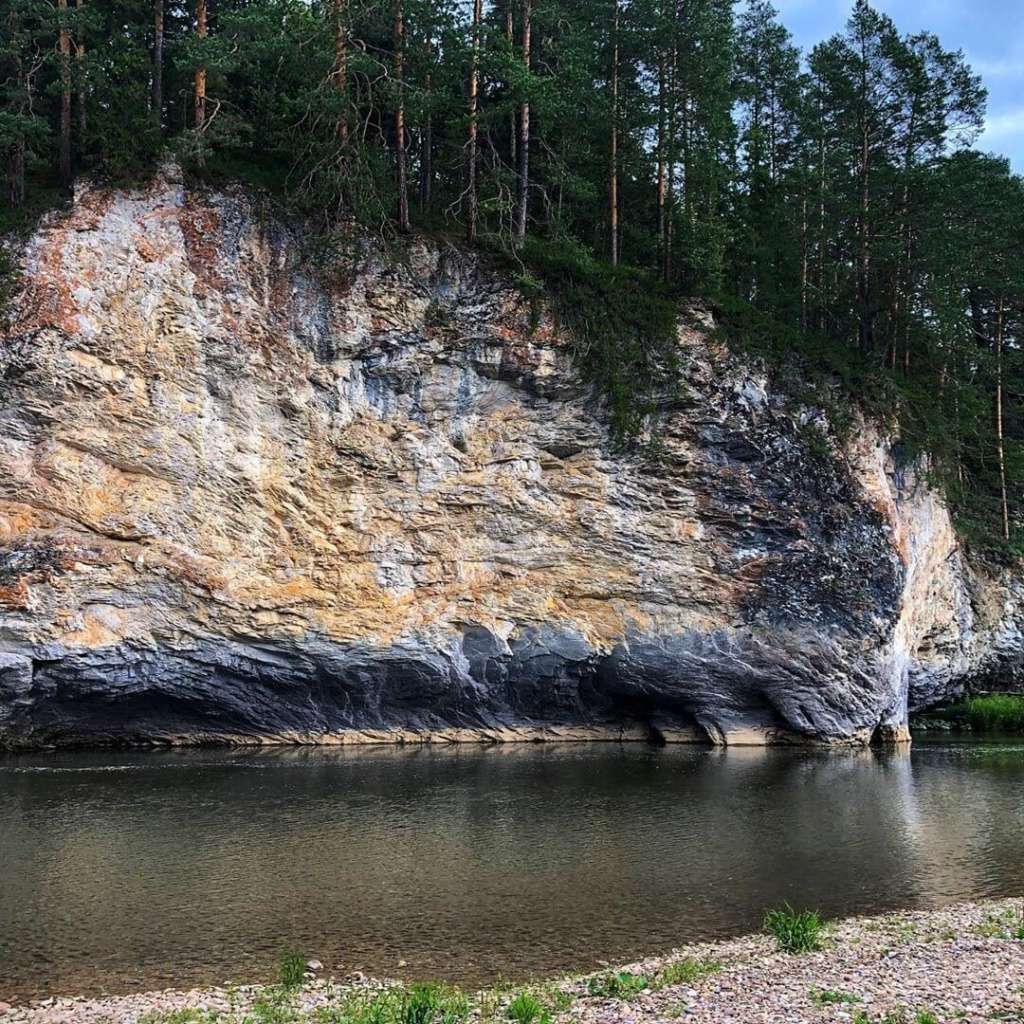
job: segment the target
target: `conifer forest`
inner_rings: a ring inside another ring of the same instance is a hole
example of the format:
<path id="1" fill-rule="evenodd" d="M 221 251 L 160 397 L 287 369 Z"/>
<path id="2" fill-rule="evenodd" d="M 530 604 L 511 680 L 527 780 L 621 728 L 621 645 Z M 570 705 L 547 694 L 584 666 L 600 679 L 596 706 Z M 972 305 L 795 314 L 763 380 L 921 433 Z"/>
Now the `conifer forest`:
<path id="1" fill-rule="evenodd" d="M 162 160 L 176 160 L 195 186 L 242 183 L 307 222 L 321 261 L 348 259 L 360 236 L 374 234 L 399 248 L 410 231 L 477 247 L 506 264 L 525 290 L 547 295 L 579 339 L 582 364 L 604 393 L 623 444 L 656 430 L 658 389 L 669 368 L 677 311 L 689 297 L 711 301 L 722 332 L 780 374 L 797 374 L 838 431 L 857 429 L 852 407 L 897 425 L 907 458 L 921 457 L 948 496 L 965 540 L 998 559 L 1020 553 L 1024 511 L 1024 183 L 1004 158 L 974 149 L 984 122 L 987 91 L 964 57 L 931 33 L 908 34 L 864 0 L 855 0 L 843 31 L 802 53 L 767 0 L 340 0 L 0 0 L 0 230 L 11 238 L 68 199 L 77 176 L 112 185 L 140 185 Z"/>

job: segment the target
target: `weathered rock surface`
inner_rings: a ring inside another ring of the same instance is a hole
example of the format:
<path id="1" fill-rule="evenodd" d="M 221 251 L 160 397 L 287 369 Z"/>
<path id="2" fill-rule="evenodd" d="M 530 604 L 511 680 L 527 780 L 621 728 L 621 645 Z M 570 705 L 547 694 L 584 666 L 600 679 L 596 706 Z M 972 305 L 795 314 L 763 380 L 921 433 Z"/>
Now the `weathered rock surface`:
<path id="1" fill-rule="evenodd" d="M 899 736 L 909 709 L 956 691 L 972 674 L 1013 668 L 1022 654 L 1015 582 L 977 574 L 965 561 L 942 503 L 881 433 L 864 426 L 855 442 L 839 445 L 819 412 L 771 388 L 765 373 L 730 354 L 700 310 L 680 325 L 682 398 L 665 399 L 657 459 L 613 450 L 598 403 L 576 376 L 571 341 L 499 276 L 462 251 L 412 241 L 397 254 L 364 243 L 327 273 L 297 233 L 241 194 L 191 195 L 170 172 L 137 194 L 82 190 L 71 213 L 42 225 L 25 252 L 25 278 L 0 348 L 0 743 L 12 746 L 102 742 L 290 739 L 338 742 L 367 738 L 609 736 L 749 742 L 780 740 L 866 741 L 876 731 Z"/>

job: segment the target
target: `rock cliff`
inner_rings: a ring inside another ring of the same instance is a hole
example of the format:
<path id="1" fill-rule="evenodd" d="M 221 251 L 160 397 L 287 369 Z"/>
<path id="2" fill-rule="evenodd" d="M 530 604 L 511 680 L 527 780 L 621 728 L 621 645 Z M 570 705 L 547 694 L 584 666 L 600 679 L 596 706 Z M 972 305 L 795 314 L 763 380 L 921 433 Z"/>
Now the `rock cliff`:
<path id="1" fill-rule="evenodd" d="M 0 347 L 0 745 L 211 740 L 325 741 L 413 738 L 654 737 L 722 742 L 849 741 L 904 734 L 908 706 L 923 706 L 1020 657 L 1016 583 L 973 571 L 959 547 L 945 507 L 884 433 L 866 425 L 841 444 L 820 412 L 773 388 L 763 370 L 728 351 L 706 310 L 692 309 L 679 324 L 681 388 L 661 409 L 657 450 L 615 451 L 597 401 L 576 374 L 571 340 L 495 271 L 460 249 L 412 241 L 396 252 L 364 241 L 334 261 L 314 260 L 300 233 L 242 194 L 193 194 L 169 171 L 138 193 L 80 189 L 72 211 L 43 223 L 23 252 L 24 273 Z"/>

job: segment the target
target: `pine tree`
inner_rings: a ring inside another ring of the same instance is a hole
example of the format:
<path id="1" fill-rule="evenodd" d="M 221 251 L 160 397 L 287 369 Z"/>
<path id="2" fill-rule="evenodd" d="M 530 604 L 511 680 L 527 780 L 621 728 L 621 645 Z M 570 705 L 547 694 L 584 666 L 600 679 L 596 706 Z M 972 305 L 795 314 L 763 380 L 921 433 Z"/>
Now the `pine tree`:
<path id="1" fill-rule="evenodd" d="M 70 184 L 72 176 L 71 141 L 72 105 L 71 100 L 71 84 L 70 29 L 67 22 L 68 0 L 58 0 L 59 23 L 58 28 L 60 70 L 60 95 L 61 99 L 59 173 L 62 184 Z"/>
<path id="2" fill-rule="evenodd" d="M 525 241 L 528 219 L 530 180 L 530 101 L 527 93 L 520 102 L 516 141 L 517 163 L 516 196 L 513 225 L 513 240 L 516 248 L 521 248 Z M 521 0 L 521 59 L 528 76 L 531 60 L 532 0 Z"/>
<path id="3" fill-rule="evenodd" d="M 204 142 L 203 135 L 206 125 L 206 102 L 207 68 L 205 60 L 201 60 L 195 72 L 194 83 L 194 128 L 196 147 L 196 159 L 199 166 L 203 166 L 205 162 Z M 207 0 L 196 0 L 196 34 L 201 46 L 207 35 Z"/>
<path id="4" fill-rule="evenodd" d="M 404 69 L 405 51 L 405 26 L 402 0 L 395 0 L 394 15 L 394 42 L 393 73 L 396 92 L 395 119 L 396 185 L 398 198 L 397 227 L 400 232 L 407 233 L 411 230 L 409 217 L 404 89 L 405 85 Z"/>
<path id="5" fill-rule="evenodd" d="M 152 108 L 156 115 L 158 122 L 162 124 L 163 100 L 164 42 L 164 0 L 153 0 L 154 43 L 153 48 L 152 97 Z"/>
<path id="6" fill-rule="evenodd" d="M 467 240 L 472 243 L 476 238 L 478 227 L 478 200 L 477 189 L 479 93 L 480 54 L 482 44 L 483 4 L 482 0 L 473 0 L 472 31 L 472 48 L 469 90 L 469 134 L 467 148 Z"/>

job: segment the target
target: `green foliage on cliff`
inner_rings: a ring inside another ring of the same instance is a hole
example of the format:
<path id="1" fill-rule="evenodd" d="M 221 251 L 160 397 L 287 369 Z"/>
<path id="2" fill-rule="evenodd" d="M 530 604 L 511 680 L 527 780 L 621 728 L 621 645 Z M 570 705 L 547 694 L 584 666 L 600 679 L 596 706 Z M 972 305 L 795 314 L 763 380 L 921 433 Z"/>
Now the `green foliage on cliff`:
<path id="1" fill-rule="evenodd" d="M 639 434 L 661 399 L 674 390 L 679 367 L 676 340 L 680 294 L 678 288 L 665 284 L 657 275 L 639 267 L 613 267 L 579 244 L 528 238 L 520 255 L 525 274 L 518 277 L 519 284 L 538 299 L 550 299 L 561 326 L 575 337 L 581 369 L 606 399 L 612 427 L 619 441 Z"/>
<path id="2" fill-rule="evenodd" d="M 801 403 L 821 407 L 839 438 L 848 438 L 855 427 L 854 409 L 892 429 L 902 464 L 914 462 L 947 497 L 958 531 L 965 541 L 993 558 L 1015 558 L 1024 554 L 1024 541 L 1017 528 L 1015 514 L 1024 495 L 1024 422 L 1010 393 L 1024 378 L 1024 361 L 1018 350 L 1004 352 L 1001 368 L 973 343 L 964 353 L 950 347 L 943 362 L 938 352 L 912 374 L 866 357 L 842 338 L 815 331 L 802 332 L 762 312 L 747 301 L 726 295 L 716 302 L 716 319 L 731 350 L 761 359 L 773 373 L 779 385 Z M 994 397 L 1002 381 L 1004 436 L 1000 439 Z M 1004 531 L 1000 451 L 1005 474 L 1007 527 Z M 807 437 L 813 451 L 819 438 Z"/>

